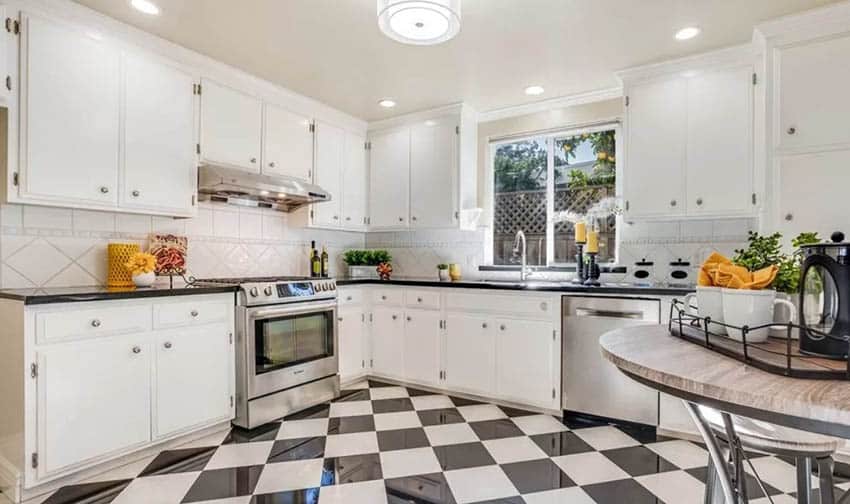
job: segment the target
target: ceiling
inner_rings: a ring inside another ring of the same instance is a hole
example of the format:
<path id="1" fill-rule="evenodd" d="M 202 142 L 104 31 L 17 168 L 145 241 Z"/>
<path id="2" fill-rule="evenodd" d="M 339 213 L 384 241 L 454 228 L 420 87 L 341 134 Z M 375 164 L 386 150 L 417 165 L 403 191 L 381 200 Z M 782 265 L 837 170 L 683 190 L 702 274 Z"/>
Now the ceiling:
<path id="1" fill-rule="evenodd" d="M 442 45 L 427 47 L 406 46 L 386 38 L 377 27 L 375 0 L 154 0 L 162 14 L 150 17 L 131 8 L 128 0 L 76 0 L 83 5 L 318 100 L 363 119 L 372 120 L 464 101 L 480 111 L 485 111 L 617 86 L 614 70 L 750 41 L 754 24 L 776 17 L 834 2 L 834 0 L 463 0 L 463 28 L 456 38 Z M 696 24 L 704 30 L 699 37 L 682 43 L 672 37 L 680 27 Z M 546 94 L 528 98 L 522 90 L 533 83 L 545 86 Z M 391 110 L 380 108 L 376 102 L 385 97 L 392 97 L 399 105 Z"/>

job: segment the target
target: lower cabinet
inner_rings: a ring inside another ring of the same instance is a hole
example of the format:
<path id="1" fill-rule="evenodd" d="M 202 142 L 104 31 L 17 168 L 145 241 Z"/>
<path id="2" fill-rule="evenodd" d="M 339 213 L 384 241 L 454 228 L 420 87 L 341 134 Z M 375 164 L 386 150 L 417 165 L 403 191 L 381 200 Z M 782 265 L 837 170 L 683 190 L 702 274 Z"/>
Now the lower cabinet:
<path id="1" fill-rule="evenodd" d="M 400 379 L 404 379 L 404 326 L 403 309 L 390 307 L 374 307 L 372 314 L 372 371 L 377 374 Z"/>
<path id="2" fill-rule="evenodd" d="M 543 321 L 504 319 L 496 319 L 496 392 L 499 397 L 518 402 L 551 407 L 557 396 L 556 386 L 553 381 L 556 352 L 556 333 L 551 322 Z"/>
<path id="3" fill-rule="evenodd" d="M 359 308 L 342 308 L 339 312 L 338 340 L 339 354 L 339 368 L 340 380 L 344 383 L 348 382 L 362 374 L 364 370 L 366 358 L 364 352 L 365 320 L 363 309 Z"/>
<path id="4" fill-rule="evenodd" d="M 404 378 L 411 381 L 431 385 L 440 385 L 440 375 L 441 313 L 437 311 L 406 309 L 405 314 L 403 359 L 404 363 Z"/>
<path id="5" fill-rule="evenodd" d="M 473 315 L 449 313 L 446 318 L 445 375 L 446 386 L 450 389 L 473 394 L 489 396 L 495 394 L 496 350 L 494 329 L 489 317 L 485 315 Z"/>

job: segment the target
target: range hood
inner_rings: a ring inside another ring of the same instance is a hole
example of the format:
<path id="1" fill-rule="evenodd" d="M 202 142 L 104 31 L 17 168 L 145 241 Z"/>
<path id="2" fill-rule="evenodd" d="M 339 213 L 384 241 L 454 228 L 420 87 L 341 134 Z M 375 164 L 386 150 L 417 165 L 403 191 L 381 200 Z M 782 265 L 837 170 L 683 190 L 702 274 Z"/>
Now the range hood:
<path id="1" fill-rule="evenodd" d="M 200 165 L 198 175 L 198 192 L 200 201 L 214 201 L 235 205 L 274 209 L 285 212 L 290 212 L 309 204 L 331 200 L 331 195 L 320 187 L 296 178 L 274 175 L 263 175 L 250 173 L 236 169 L 212 165 Z"/>

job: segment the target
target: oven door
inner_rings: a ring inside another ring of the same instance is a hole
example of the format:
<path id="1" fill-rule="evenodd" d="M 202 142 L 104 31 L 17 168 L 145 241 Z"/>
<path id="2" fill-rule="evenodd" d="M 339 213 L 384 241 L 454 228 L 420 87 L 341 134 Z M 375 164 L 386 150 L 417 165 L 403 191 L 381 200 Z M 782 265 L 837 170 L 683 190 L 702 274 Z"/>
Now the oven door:
<path id="1" fill-rule="evenodd" d="M 325 303 L 309 303 L 270 307 L 250 308 L 246 310 L 247 376 L 249 398 L 254 398 L 286 389 L 308 382 L 338 374 L 338 364 L 337 305 L 334 301 Z"/>

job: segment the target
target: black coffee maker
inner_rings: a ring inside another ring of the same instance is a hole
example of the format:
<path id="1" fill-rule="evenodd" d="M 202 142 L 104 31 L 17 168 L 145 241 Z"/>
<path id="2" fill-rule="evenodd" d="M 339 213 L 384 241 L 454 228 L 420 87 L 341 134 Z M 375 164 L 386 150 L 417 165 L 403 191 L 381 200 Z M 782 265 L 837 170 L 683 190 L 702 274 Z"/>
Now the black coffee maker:
<path id="1" fill-rule="evenodd" d="M 803 261 L 799 303 L 800 343 L 800 351 L 807 354 L 839 359 L 846 359 L 850 340 L 850 243 L 844 242 L 844 233 L 836 232 L 831 235 L 831 243 L 822 243 L 802 246 Z"/>

